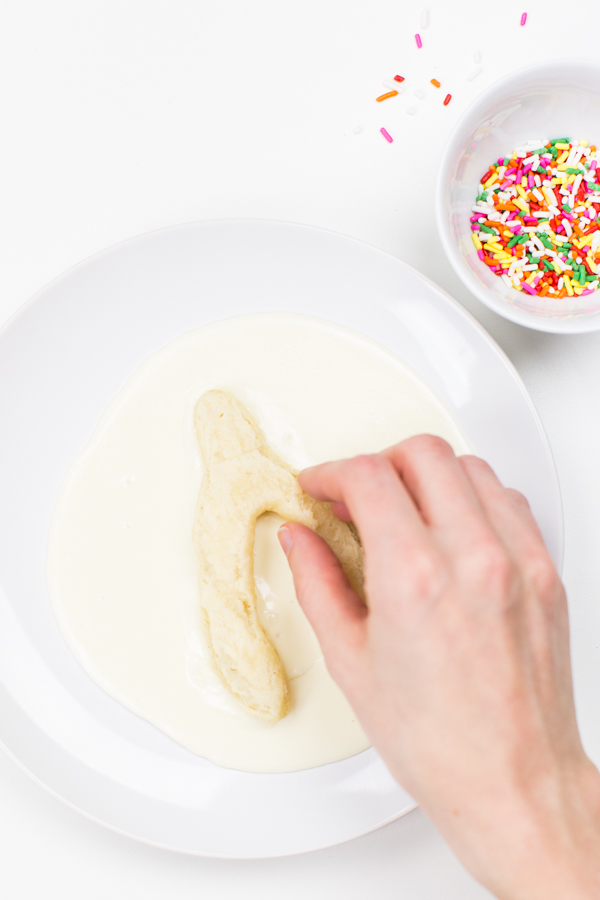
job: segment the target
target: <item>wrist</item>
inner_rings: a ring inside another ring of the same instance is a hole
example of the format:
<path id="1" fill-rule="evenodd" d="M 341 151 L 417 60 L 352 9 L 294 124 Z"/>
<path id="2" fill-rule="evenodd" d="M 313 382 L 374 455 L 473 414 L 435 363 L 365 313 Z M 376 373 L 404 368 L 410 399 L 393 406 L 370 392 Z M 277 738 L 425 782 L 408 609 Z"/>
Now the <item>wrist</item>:
<path id="1" fill-rule="evenodd" d="M 600 896 L 600 774 L 587 757 L 583 756 L 570 769 L 562 769 L 559 777 L 540 777 L 526 793 L 520 792 L 515 800 L 512 821 L 504 819 L 501 824 L 502 834 L 498 836 L 497 849 L 492 867 L 480 874 L 481 880 L 502 900 L 584 900 L 594 900 Z"/>

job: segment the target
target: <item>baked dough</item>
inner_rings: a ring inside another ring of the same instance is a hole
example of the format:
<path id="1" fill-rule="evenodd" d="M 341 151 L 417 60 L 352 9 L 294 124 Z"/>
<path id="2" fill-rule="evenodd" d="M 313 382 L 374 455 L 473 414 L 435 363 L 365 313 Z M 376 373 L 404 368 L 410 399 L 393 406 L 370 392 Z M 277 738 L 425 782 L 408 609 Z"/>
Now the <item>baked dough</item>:
<path id="1" fill-rule="evenodd" d="M 298 483 L 296 473 L 271 450 L 259 428 L 243 405 L 230 393 L 213 389 L 196 402 L 194 422 L 204 466 L 204 471 L 194 528 L 194 541 L 200 584 L 200 595 L 208 637 L 218 672 L 247 712 L 270 722 L 276 722 L 287 714 L 290 703 L 287 679 L 280 658 L 261 626 L 257 612 L 253 565 L 254 538 L 256 518 L 270 510 L 286 519 L 304 524 L 322 536 L 337 555 L 352 586 L 362 595 L 362 551 L 354 530 L 334 516 L 329 504 L 316 501 L 303 492 Z"/>

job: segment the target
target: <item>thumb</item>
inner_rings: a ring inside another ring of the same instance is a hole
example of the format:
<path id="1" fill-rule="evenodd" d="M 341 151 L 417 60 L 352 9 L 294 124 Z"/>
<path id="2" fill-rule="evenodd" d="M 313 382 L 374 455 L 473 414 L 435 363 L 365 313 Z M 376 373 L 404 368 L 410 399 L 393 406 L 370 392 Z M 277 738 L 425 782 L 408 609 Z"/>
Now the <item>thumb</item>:
<path id="1" fill-rule="evenodd" d="M 366 638 L 366 627 L 367 607 L 352 588 L 337 558 L 325 541 L 309 528 L 298 523 L 289 522 L 280 527 L 278 535 L 281 545 L 285 552 L 292 572 L 297 598 L 317 636 L 329 671 L 336 680 L 345 681 L 344 672 L 348 670 L 356 672 L 359 657 Z"/>

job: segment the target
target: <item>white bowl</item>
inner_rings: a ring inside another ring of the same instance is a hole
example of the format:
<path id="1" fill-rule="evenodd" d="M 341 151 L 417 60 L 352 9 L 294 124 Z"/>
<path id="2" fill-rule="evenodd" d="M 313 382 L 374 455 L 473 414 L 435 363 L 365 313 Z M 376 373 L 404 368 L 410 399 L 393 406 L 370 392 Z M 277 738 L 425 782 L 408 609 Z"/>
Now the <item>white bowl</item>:
<path id="1" fill-rule="evenodd" d="M 542 331 L 558 333 L 581 333 L 600 329 L 600 289 L 589 295 L 559 300 L 534 296 L 508 287 L 479 260 L 471 239 L 470 218 L 481 176 L 498 157 L 505 156 L 529 140 L 563 137 L 587 141 L 600 147 L 600 66 L 592 62 L 572 61 L 553 61 L 522 69 L 503 79 L 487 90 L 466 112 L 451 135 L 442 162 L 437 185 L 436 212 L 439 231 L 444 248 L 455 271 L 472 293 L 495 312 L 517 323 Z"/>

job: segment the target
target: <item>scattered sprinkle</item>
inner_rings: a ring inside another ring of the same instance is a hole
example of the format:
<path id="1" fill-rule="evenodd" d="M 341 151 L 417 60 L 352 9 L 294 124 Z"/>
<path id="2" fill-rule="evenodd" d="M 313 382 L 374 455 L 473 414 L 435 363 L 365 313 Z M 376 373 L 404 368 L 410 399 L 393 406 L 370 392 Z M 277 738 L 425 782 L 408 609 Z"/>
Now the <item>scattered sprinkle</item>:
<path id="1" fill-rule="evenodd" d="M 407 109 L 407 114 L 409 115 L 413 115 L 416 113 L 416 109 L 413 107 L 411 107 Z"/>
<path id="2" fill-rule="evenodd" d="M 478 65 L 481 61 L 482 57 L 480 52 L 476 51 L 473 56 L 473 61 Z"/>
<path id="3" fill-rule="evenodd" d="M 427 9 L 423 9 L 421 13 L 421 27 L 424 31 L 428 26 L 429 22 L 429 13 Z"/>
<path id="4" fill-rule="evenodd" d="M 476 78 L 480 75 L 482 71 L 482 68 L 480 65 L 467 76 L 467 80 L 470 81 L 474 80 Z"/>
<path id="5" fill-rule="evenodd" d="M 390 80 L 386 80 L 382 82 L 382 86 L 388 89 L 396 89 L 397 85 L 392 81 Z"/>
<path id="6" fill-rule="evenodd" d="M 355 134 L 359 134 L 363 131 L 363 127 L 362 125 L 358 125 L 353 128 L 353 133 Z"/>
<path id="7" fill-rule="evenodd" d="M 443 102 L 443 105 L 446 106 L 448 105 L 452 98 L 452 96 L 451 94 L 447 94 Z"/>
<path id="8" fill-rule="evenodd" d="M 419 34 L 416 34 L 415 37 L 416 43 L 418 48 L 421 49 L 422 47 L 422 42 L 421 38 Z"/>
<path id="9" fill-rule="evenodd" d="M 471 218 L 472 240 L 478 257 L 509 286 L 532 295 L 557 299 L 591 294 L 600 287 L 600 184 L 596 146 L 562 137 L 547 141 L 535 138 L 515 149 L 509 156 L 498 158 L 483 175 Z"/>
<path id="10" fill-rule="evenodd" d="M 441 83 L 436 79 L 431 79 L 431 84 L 437 88 L 439 88 L 441 87 Z"/>
<path id="11" fill-rule="evenodd" d="M 398 95 L 398 91 L 396 90 L 392 90 L 377 97 L 375 101 L 380 102 L 387 99 Z"/>
<path id="12" fill-rule="evenodd" d="M 416 89 L 414 93 L 415 97 L 416 97 L 419 99 L 424 99 L 425 95 L 420 89 Z"/>
<path id="13" fill-rule="evenodd" d="M 527 12 L 524 12 L 521 17 L 520 24 L 521 26 L 525 26 L 525 25 L 527 21 Z"/>
<path id="14" fill-rule="evenodd" d="M 403 76 L 397 75 L 395 76 L 394 77 L 394 81 L 398 82 L 400 83 L 405 81 L 405 79 Z"/>
<path id="15" fill-rule="evenodd" d="M 391 143 L 393 142 L 393 139 L 386 129 L 382 127 L 380 130 L 381 133 L 388 142 Z"/>

